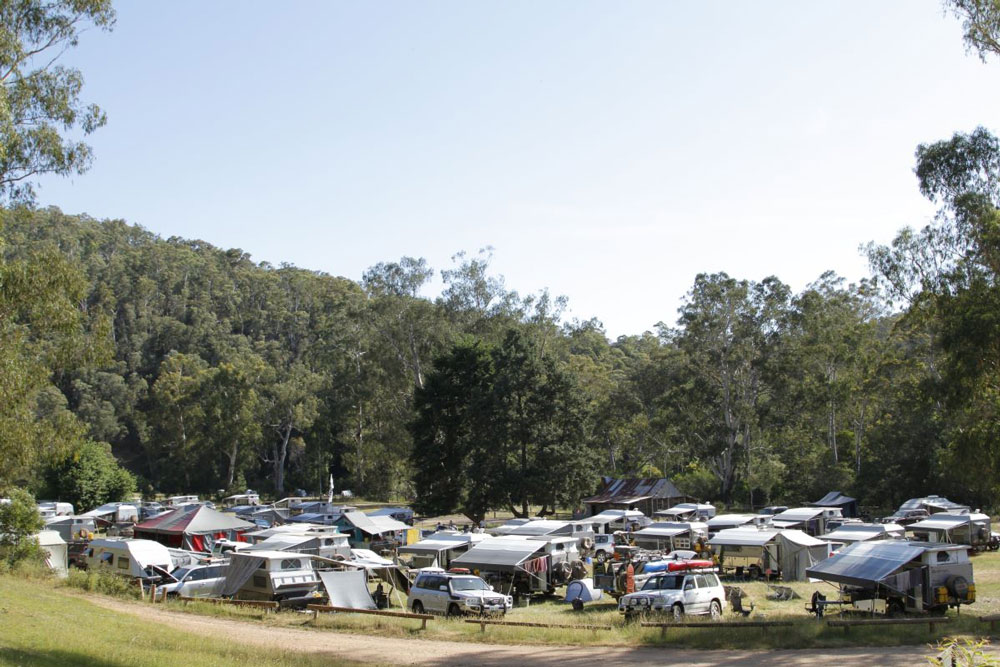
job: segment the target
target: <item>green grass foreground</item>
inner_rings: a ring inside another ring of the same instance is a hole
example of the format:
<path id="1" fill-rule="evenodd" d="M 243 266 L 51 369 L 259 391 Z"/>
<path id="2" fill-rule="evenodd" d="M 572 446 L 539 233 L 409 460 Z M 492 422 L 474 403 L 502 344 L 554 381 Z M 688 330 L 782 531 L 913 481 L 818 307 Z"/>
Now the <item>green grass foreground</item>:
<path id="1" fill-rule="evenodd" d="M 51 581 L 5 575 L 0 577 L 0 665 L 59 667 L 68 665 L 111 666 L 179 665 L 194 667 L 239 666 L 269 667 L 349 664 L 326 655 L 311 656 L 298 653 L 287 654 L 259 648 L 242 646 L 221 637 L 209 637 L 175 630 L 164 624 L 145 622 L 140 618 L 100 608 Z"/>
<path id="2" fill-rule="evenodd" d="M 199 603 L 167 602 L 166 608 L 197 614 L 238 619 L 267 626 L 310 627 L 318 631 L 352 632 L 390 636 L 504 644 L 547 645 L 659 646 L 707 649 L 766 649 L 833 648 L 935 644 L 947 637 L 979 638 L 989 636 L 989 625 L 978 621 L 977 616 L 1000 613 L 1000 552 L 977 555 L 974 560 L 977 600 L 975 604 L 963 607 L 960 614 L 950 610 L 951 623 L 936 626 L 932 633 L 925 624 L 871 628 L 854 627 L 846 635 L 842 628 L 827 627 L 825 620 L 838 618 L 836 611 L 820 622 L 804 610 L 813 591 L 819 590 L 833 598 L 837 589 L 825 583 L 796 582 L 789 585 L 802 597 L 786 601 L 767 600 L 768 586 L 762 582 L 745 583 L 727 582 L 741 587 L 747 596 L 745 605 L 755 604 L 750 620 L 791 620 L 794 626 L 774 628 L 670 628 L 663 638 L 657 628 L 643 628 L 637 623 L 624 623 L 612 598 L 588 604 L 583 612 L 574 612 L 570 605 L 555 599 L 538 602 L 512 610 L 505 620 L 558 625 L 588 625 L 613 626 L 611 630 L 488 626 L 483 633 L 477 624 L 439 617 L 429 623 L 426 631 L 419 630 L 419 621 L 353 614 L 320 614 L 316 621 L 303 623 L 303 614 L 291 612 L 266 613 L 259 610 Z M 724 621 L 744 620 L 727 611 Z M 649 621 L 670 620 L 663 617 L 650 617 Z M 707 617 L 692 617 L 697 621 L 705 621 Z"/>

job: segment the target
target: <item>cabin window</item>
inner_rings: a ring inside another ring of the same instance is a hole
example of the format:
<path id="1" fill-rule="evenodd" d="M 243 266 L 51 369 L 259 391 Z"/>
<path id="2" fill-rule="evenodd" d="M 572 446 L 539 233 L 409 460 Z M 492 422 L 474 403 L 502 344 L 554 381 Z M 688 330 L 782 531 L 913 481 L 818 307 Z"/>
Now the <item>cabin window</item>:
<path id="1" fill-rule="evenodd" d="M 554 545 L 556 551 L 560 551 L 564 550 L 564 544 L 560 543 L 558 543 Z"/>
<path id="2" fill-rule="evenodd" d="M 125 557 L 119 557 L 117 560 L 117 565 L 119 569 L 125 570 L 129 569 L 129 558 Z"/>
<path id="3" fill-rule="evenodd" d="M 281 561 L 280 570 L 292 570 L 301 568 L 301 562 L 297 559 L 285 559 Z"/>
<path id="4" fill-rule="evenodd" d="M 936 556 L 937 562 L 947 562 L 949 559 L 949 553 L 946 551 L 939 551 Z"/>

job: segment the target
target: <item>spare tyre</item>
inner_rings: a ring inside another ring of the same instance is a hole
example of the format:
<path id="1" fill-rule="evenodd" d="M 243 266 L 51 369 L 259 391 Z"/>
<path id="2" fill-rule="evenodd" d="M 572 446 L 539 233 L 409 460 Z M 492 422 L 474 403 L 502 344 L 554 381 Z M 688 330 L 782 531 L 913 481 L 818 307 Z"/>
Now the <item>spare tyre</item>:
<path id="1" fill-rule="evenodd" d="M 950 576 L 946 581 L 946 587 L 953 596 L 959 599 L 966 599 L 968 594 L 969 586 L 968 582 L 965 577 L 959 576 Z"/>

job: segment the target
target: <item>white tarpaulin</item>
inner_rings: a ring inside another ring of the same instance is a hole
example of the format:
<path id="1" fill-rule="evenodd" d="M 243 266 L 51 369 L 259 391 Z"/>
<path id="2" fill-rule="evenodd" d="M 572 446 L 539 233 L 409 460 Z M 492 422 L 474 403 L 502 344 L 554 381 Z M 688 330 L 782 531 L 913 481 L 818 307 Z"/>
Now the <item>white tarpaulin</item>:
<path id="1" fill-rule="evenodd" d="M 375 603 L 368 590 L 366 573 L 362 570 L 346 570 L 342 571 L 322 571 L 318 572 L 329 598 L 329 605 L 354 609 L 376 609 Z"/>
<path id="2" fill-rule="evenodd" d="M 603 590 L 594 588 L 590 580 L 583 579 L 571 581 L 566 588 L 566 592 L 565 601 L 570 602 L 578 599 L 585 602 L 600 600 L 603 595 Z"/>

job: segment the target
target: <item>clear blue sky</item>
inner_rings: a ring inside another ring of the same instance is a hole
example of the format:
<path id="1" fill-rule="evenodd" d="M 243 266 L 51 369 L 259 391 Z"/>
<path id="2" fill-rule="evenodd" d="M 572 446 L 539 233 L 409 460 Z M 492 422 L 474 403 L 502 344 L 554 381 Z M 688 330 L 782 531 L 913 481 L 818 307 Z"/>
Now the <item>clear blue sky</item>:
<path id="1" fill-rule="evenodd" d="M 979 126 L 1000 130 L 1000 60 L 985 65 L 963 49 L 960 24 L 934 0 L 858 2 L 398 2 L 118 2 L 118 24 L 111 34 L 89 31 L 65 60 L 84 70 L 86 99 L 106 108 L 110 123 L 91 137 L 97 160 L 84 176 L 43 180 L 38 203 L 100 218 L 121 218 L 167 237 L 176 235 L 247 250 L 257 261 L 286 262 L 359 280 L 366 267 L 405 256 L 425 257 L 435 269 L 449 268 L 455 251 L 495 247 L 494 269 L 522 294 L 547 289 L 570 297 L 569 317 L 602 319 L 611 338 L 676 321 L 677 309 L 697 273 L 720 271 L 751 280 L 775 274 L 798 291 L 829 268 L 854 281 L 868 274 L 859 244 L 889 241 L 901 226 L 925 224 L 934 211 L 920 198 L 912 171 L 915 146 Z"/>

